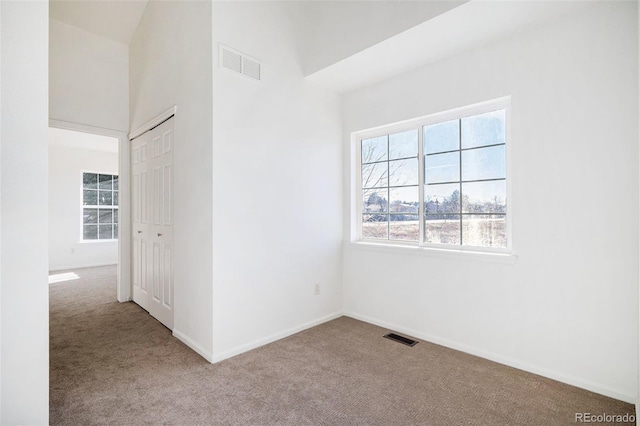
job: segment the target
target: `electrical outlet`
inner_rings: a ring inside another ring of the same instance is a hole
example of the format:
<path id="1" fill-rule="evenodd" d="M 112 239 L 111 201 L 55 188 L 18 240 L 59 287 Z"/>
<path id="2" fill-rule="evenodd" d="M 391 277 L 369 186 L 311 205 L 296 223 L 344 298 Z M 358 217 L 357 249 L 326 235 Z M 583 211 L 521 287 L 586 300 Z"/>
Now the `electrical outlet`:
<path id="1" fill-rule="evenodd" d="M 320 293 L 320 285 L 319 283 L 315 283 L 314 286 L 314 295 L 319 295 Z"/>
<path id="2" fill-rule="evenodd" d="M 71 248 L 71 254 L 74 254 L 75 252 L 75 248 Z"/>

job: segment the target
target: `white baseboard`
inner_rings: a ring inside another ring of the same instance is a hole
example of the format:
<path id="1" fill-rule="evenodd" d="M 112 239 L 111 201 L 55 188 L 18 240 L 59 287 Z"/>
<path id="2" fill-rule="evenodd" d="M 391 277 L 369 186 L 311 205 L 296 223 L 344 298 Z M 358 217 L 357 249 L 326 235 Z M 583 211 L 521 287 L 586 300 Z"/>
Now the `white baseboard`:
<path id="1" fill-rule="evenodd" d="M 107 263 L 85 264 L 69 266 L 49 268 L 49 272 L 53 272 L 65 270 L 77 269 L 81 269 L 94 267 L 109 266 L 117 265 L 117 262 L 109 262 Z"/>
<path id="2" fill-rule="evenodd" d="M 212 363 L 212 356 L 210 352 L 205 350 L 192 339 L 185 334 L 174 328 L 172 332 L 173 336 L 175 337 L 193 350 L 208 361 L 208 362 Z"/>
<path id="3" fill-rule="evenodd" d="M 395 331 L 436 344 L 473 355 L 528 372 L 584 389 L 606 396 L 632 404 L 636 404 L 636 413 L 638 412 L 637 407 L 637 401 L 635 395 L 629 395 L 606 386 L 554 371 L 494 353 L 480 349 L 458 342 L 432 335 L 424 333 L 408 328 L 351 312 L 345 312 L 343 315 L 349 317 Z"/>
<path id="4" fill-rule="evenodd" d="M 273 342 L 297 333 L 343 316 L 342 312 L 335 312 L 320 318 L 297 326 L 271 335 L 267 337 L 237 347 L 214 355 L 212 363 L 215 363 L 232 357 L 259 347 Z"/>

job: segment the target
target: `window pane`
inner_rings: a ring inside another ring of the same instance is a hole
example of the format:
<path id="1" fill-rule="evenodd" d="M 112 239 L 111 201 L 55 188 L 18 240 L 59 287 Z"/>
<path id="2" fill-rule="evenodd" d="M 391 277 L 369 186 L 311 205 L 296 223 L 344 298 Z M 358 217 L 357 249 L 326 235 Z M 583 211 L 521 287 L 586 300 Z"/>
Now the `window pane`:
<path id="1" fill-rule="evenodd" d="M 425 154 L 429 154 L 460 149 L 459 148 L 459 120 L 454 120 L 424 127 L 424 150 Z"/>
<path id="2" fill-rule="evenodd" d="M 83 209 L 83 223 L 86 224 L 97 223 L 98 218 L 97 213 L 97 209 L 85 209 L 87 208 Z"/>
<path id="3" fill-rule="evenodd" d="M 462 183 L 462 213 L 506 213 L 506 180 L 466 183 Z"/>
<path id="4" fill-rule="evenodd" d="M 409 159 L 390 161 L 389 164 L 389 186 L 397 186 L 418 185 L 418 161 L 416 157 L 415 159 Z"/>
<path id="5" fill-rule="evenodd" d="M 387 135 L 370 139 L 362 140 L 361 145 L 361 160 L 362 164 L 379 161 L 383 161 L 388 159 L 387 152 Z"/>
<path id="6" fill-rule="evenodd" d="M 119 204 L 119 193 L 118 191 L 114 191 L 113 194 L 113 204 L 114 206 L 118 206 Z"/>
<path id="7" fill-rule="evenodd" d="M 402 214 L 390 214 L 389 235 L 389 239 L 396 240 L 401 240 L 418 241 L 420 232 L 419 217 L 417 214 L 410 215 Z"/>
<path id="8" fill-rule="evenodd" d="M 377 213 L 381 212 L 386 213 L 388 210 L 388 188 L 382 188 L 377 190 L 371 189 L 367 190 L 363 190 L 363 213 Z"/>
<path id="9" fill-rule="evenodd" d="M 362 234 L 363 238 L 388 239 L 388 215 L 380 214 L 381 215 L 364 214 L 362 222 Z"/>
<path id="10" fill-rule="evenodd" d="M 109 224 L 113 223 L 113 210 L 109 209 L 99 209 L 99 223 L 104 224 Z"/>
<path id="11" fill-rule="evenodd" d="M 501 178 L 506 178 L 505 153 L 505 145 L 491 147 L 467 150 L 462 152 L 462 176 L 463 180 L 475 180 Z"/>
<path id="12" fill-rule="evenodd" d="M 97 205 L 98 203 L 98 192 L 95 190 L 83 190 L 83 205 Z"/>
<path id="13" fill-rule="evenodd" d="M 99 191 L 99 205 L 112 205 L 113 198 L 112 197 L 113 192 L 111 191 Z"/>
<path id="14" fill-rule="evenodd" d="M 425 212 L 429 214 L 460 213 L 460 188 L 459 184 L 444 184 L 442 185 L 427 185 L 425 188 L 425 194 L 424 198 L 425 206 Z"/>
<path id="15" fill-rule="evenodd" d="M 418 186 L 410 187 L 392 188 L 389 190 L 390 202 L 390 213 L 418 213 L 419 202 L 418 193 Z"/>
<path id="16" fill-rule="evenodd" d="M 388 163 L 386 162 L 378 163 L 368 164 L 362 165 L 362 188 L 372 188 L 376 187 L 387 186 L 388 181 L 387 177 L 388 167 Z"/>
<path id="17" fill-rule="evenodd" d="M 86 240 L 93 240 L 98 238 L 98 225 L 84 225 L 83 228 L 83 239 Z"/>
<path id="18" fill-rule="evenodd" d="M 119 224 L 118 219 L 118 214 L 119 210 L 118 209 L 114 209 L 113 212 L 113 222 L 117 224 L 118 222 Z"/>
<path id="19" fill-rule="evenodd" d="M 116 225 L 118 224 L 114 225 L 114 232 L 113 237 L 114 239 L 118 239 L 118 225 Z"/>
<path id="20" fill-rule="evenodd" d="M 112 181 L 112 175 L 108 175 L 100 174 L 99 177 L 99 189 L 110 190 L 114 189 L 113 188 Z"/>
<path id="21" fill-rule="evenodd" d="M 503 215 L 463 215 L 463 227 L 462 232 L 464 245 L 487 247 L 506 247 L 506 217 Z"/>
<path id="22" fill-rule="evenodd" d="M 117 175 L 114 175 L 113 178 L 113 188 L 114 190 L 118 190 L 119 188 L 119 179 Z"/>
<path id="23" fill-rule="evenodd" d="M 97 189 L 98 185 L 98 176 L 97 174 L 89 173 L 83 173 L 83 188 L 86 189 Z"/>
<path id="24" fill-rule="evenodd" d="M 389 159 L 394 159 L 412 157 L 417 157 L 418 153 L 418 135 L 417 130 L 411 130 L 405 132 L 389 135 Z"/>
<path id="25" fill-rule="evenodd" d="M 462 129 L 462 148 L 466 148 L 503 143 L 505 142 L 505 109 L 473 116 L 462 119 L 461 127 Z"/>
<path id="26" fill-rule="evenodd" d="M 113 237 L 112 233 L 113 229 L 113 225 L 99 225 L 99 239 L 112 239 Z"/>
<path id="27" fill-rule="evenodd" d="M 427 215 L 425 222 L 425 241 L 430 243 L 447 244 L 460 244 L 460 215 L 434 215 L 436 216 Z"/>
<path id="28" fill-rule="evenodd" d="M 425 177 L 426 183 L 453 182 L 460 180 L 459 157 L 459 152 L 455 152 L 451 153 L 425 156 Z"/>

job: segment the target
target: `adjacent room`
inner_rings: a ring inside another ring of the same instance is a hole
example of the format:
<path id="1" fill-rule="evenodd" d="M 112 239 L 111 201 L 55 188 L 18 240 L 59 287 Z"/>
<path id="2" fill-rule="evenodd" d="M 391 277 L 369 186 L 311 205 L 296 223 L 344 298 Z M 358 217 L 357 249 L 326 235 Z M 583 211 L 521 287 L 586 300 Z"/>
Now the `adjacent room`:
<path id="1" fill-rule="evenodd" d="M 269 1 L 54 0 L 0 3 L 0 283 L 1 287 L 0 424 L 252 424 L 513 425 L 635 422 L 639 398 L 640 165 L 639 160 L 639 14 L 637 1 Z"/>
<path id="2" fill-rule="evenodd" d="M 119 202 L 118 167 L 118 138 L 103 136 L 55 128 L 49 129 L 49 272 L 107 265 L 118 265 L 118 206 Z"/>

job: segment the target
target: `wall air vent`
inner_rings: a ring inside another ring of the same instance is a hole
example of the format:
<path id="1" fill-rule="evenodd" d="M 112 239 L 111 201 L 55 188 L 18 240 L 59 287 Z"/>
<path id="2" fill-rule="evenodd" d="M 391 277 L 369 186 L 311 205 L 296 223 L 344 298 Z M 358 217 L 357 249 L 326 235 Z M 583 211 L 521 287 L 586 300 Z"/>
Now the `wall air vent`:
<path id="1" fill-rule="evenodd" d="M 418 341 L 393 333 L 390 333 L 382 336 L 386 338 L 411 347 L 415 346 L 418 342 Z"/>
<path id="2" fill-rule="evenodd" d="M 261 66 L 260 62 L 240 52 L 220 44 L 219 49 L 220 66 L 223 68 L 257 81 L 261 81 Z"/>

